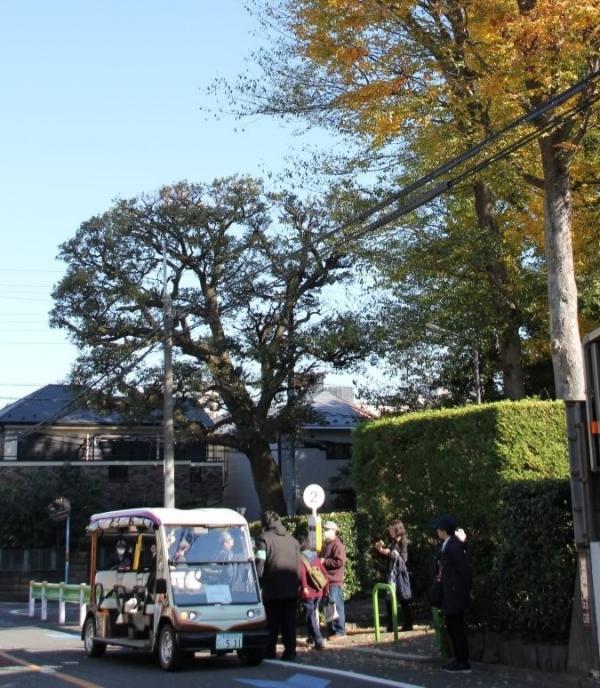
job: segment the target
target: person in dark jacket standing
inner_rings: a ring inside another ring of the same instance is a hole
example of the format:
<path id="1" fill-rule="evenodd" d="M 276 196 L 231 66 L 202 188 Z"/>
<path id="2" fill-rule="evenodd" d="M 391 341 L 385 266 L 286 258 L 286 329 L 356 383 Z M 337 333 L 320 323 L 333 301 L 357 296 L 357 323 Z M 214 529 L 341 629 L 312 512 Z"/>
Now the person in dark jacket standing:
<path id="1" fill-rule="evenodd" d="M 266 658 L 275 658 L 277 638 L 281 630 L 284 649 L 282 659 L 294 659 L 296 655 L 296 607 L 299 584 L 300 556 L 298 543 L 287 531 L 276 512 L 266 510 L 261 517 L 262 531 L 256 542 L 256 568 L 261 583 L 263 600 L 267 617 L 270 639 L 266 654 Z"/>
<path id="2" fill-rule="evenodd" d="M 466 554 L 464 542 L 456 536 L 457 524 L 455 519 L 449 515 L 443 515 L 436 520 L 433 525 L 442 544 L 438 561 L 437 574 L 440 578 L 442 591 L 441 610 L 444 616 L 454 655 L 454 660 L 442 668 L 447 671 L 454 673 L 470 673 L 469 655 L 465 617 L 465 612 L 469 606 L 472 583 L 471 569 Z"/>
<path id="3" fill-rule="evenodd" d="M 344 545 L 337 533 L 339 527 L 332 521 L 326 521 L 323 526 L 323 538 L 325 542 L 320 555 L 321 561 L 327 573 L 329 586 L 329 599 L 334 602 L 338 613 L 338 618 L 328 623 L 330 640 L 346 636 L 345 621 L 345 614 L 343 592 L 346 558 L 346 553 Z"/>
<path id="4" fill-rule="evenodd" d="M 409 631 L 413 630 L 410 602 L 412 595 L 409 575 L 407 567 L 408 557 L 408 540 L 404 524 L 398 519 L 394 519 L 389 523 L 388 530 L 391 542 L 386 546 L 382 540 L 375 543 L 375 549 L 378 554 L 389 559 L 387 582 L 395 588 L 397 602 L 403 611 L 403 620 L 402 631 Z M 393 630 L 392 619 L 392 603 L 390 598 L 386 596 L 387 620 L 387 631 Z"/>

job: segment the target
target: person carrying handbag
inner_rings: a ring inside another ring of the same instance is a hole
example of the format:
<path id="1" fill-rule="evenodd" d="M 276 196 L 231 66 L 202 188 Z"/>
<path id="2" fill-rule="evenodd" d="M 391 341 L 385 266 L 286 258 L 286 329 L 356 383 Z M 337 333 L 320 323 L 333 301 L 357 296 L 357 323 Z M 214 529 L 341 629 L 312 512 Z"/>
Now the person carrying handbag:
<path id="1" fill-rule="evenodd" d="M 403 620 L 402 631 L 413 631 L 412 614 L 410 604 L 412 594 L 408 570 L 406 565 L 408 560 L 408 541 L 405 528 L 401 520 L 395 519 L 389 523 L 388 530 L 390 537 L 390 541 L 387 548 L 381 540 L 374 544 L 374 548 L 378 554 L 389 559 L 387 582 L 394 587 L 398 605 L 402 608 Z M 392 632 L 392 600 L 386 597 L 387 619 L 387 630 Z"/>
<path id="2" fill-rule="evenodd" d="M 307 627 L 307 642 L 312 645 L 318 650 L 324 649 L 325 643 L 320 628 L 318 611 L 320 602 L 328 593 L 327 573 L 324 568 L 316 553 L 310 549 L 310 544 L 307 536 L 303 535 L 299 539 L 301 554 L 300 585 L 299 594 L 303 609 L 305 622 Z M 312 578 L 310 574 L 313 567 L 317 567 L 323 575 L 324 585 L 322 586 Z"/>

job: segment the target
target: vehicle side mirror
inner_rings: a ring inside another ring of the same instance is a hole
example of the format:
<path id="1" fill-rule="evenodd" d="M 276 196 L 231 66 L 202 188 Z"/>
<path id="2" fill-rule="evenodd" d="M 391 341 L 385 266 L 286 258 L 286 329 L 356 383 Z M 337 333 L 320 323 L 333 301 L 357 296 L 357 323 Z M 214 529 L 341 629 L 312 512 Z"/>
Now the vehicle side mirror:
<path id="1" fill-rule="evenodd" d="M 167 593 L 167 587 L 166 580 L 163 578 L 157 578 L 155 584 L 155 590 L 156 594 L 163 594 L 163 595 Z"/>

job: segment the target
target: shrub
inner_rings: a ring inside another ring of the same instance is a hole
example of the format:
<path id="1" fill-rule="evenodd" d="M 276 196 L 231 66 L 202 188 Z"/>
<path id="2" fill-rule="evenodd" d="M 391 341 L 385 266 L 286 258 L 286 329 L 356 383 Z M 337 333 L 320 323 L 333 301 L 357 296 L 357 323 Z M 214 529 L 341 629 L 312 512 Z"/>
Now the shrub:
<path id="1" fill-rule="evenodd" d="M 568 484 L 568 464 L 564 406 L 557 402 L 506 402 L 408 414 L 381 419 L 362 425 L 353 434 L 353 468 L 358 508 L 368 515 L 365 530 L 382 534 L 391 518 L 401 518 L 407 527 L 410 541 L 409 564 L 414 576 L 413 590 L 422 597 L 429 581 L 436 540 L 430 521 L 440 513 L 451 512 L 469 535 L 469 549 L 474 571 L 474 602 L 471 622 L 490 628 L 512 630 L 529 636 L 564 637 L 572 588 L 572 532 L 568 500 L 557 496 Z M 536 620 L 539 611 L 538 580 L 554 590 L 547 600 L 554 606 L 545 615 L 553 621 Z M 531 532 L 548 537 L 548 547 L 532 547 Z M 376 577 L 371 556 L 365 557 L 368 570 L 361 581 Z M 534 565 L 525 565 L 527 552 L 541 559 Z M 567 576 L 556 564 L 557 560 L 567 565 Z M 536 528 L 530 528 L 529 519 L 536 517 Z M 540 569 L 545 565 L 547 574 L 540 578 Z M 515 594 L 506 593 L 510 581 Z"/>
<path id="2" fill-rule="evenodd" d="M 574 586 L 576 565 L 576 550 L 574 544 L 570 486 L 568 481 L 546 480 L 548 481 L 522 482 L 506 486 L 501 493 L 502 506 L 499 527 L 498 578 L 500 582 L 497 598 L 497 607 L 500 619 L 510 619 L 510 631 L 521 635 L 543 639 L 567 638 L 569 632 L 571 604 Z"/>

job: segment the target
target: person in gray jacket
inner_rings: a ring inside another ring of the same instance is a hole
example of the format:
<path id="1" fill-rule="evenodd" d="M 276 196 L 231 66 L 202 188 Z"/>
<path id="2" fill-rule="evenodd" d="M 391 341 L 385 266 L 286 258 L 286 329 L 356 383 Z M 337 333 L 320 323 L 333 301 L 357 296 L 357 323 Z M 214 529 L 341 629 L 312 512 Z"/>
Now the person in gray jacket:
<path id="1" fill-rule="evenodd" d="M 294 659 L 296 655 L 296 607 L 299 587 L 300 555 L 298 542 L 287 531 L 277 513 L 273 511 L 265 511 L 261 517 L 262 531 L 256 542 L 256 568 L 261 583 L 263 600 L 267 617 L 270 639 L 266 654 L 266 658 L 275 658 L 277 638 L 281 630 L 284 649 L 282 659 Z"/>

